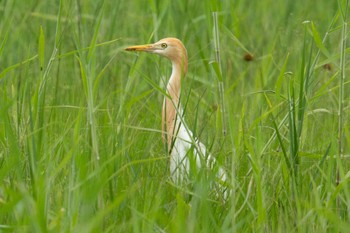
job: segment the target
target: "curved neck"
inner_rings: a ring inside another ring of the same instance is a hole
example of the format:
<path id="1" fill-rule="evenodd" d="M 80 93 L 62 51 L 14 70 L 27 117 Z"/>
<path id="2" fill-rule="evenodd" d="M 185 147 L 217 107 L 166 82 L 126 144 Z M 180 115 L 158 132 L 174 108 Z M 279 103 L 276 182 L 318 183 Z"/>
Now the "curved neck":
<path id="1" fill-rule="evenodd" d="M 185 75 L 185 74 L 182 67 L 181 67 L 179 63 L 172 62 L 172 72 L 169 81 L 167 85 L 167 90 L 166 88 L 167 94 L 169 94 L 171 98 L 171 100 L 175 103 L 173 104 L 178 104 L 180 96 L 181 90 L 181 85 L 182 79 Z"/>
<path id="2" fill-rule="evenodd" d="M 180 106 L 180 102 L 181 84 L 182 78 L 184 78 L 186 74 L 187 70 L 187 57 L 183 57 L 182 62 L 176 61 L 172 61 L 172 72 L 171 76 L 167 85 L 167 93 L 170 97 L 166 97 L 164 101 L 162 117 L 162 122 L 163 139 L 167 139 L 168 149 L 170 151 L 173 143 L 176 132 L 175 125 L 179 125 L 179 122 L 176 122 L 177 114 L 177 109 L 179 112 Z M 165 133 L 164 129 L 166 125 L 166 131 Z M 166 137 L 165 134 L 166 133 Z"/>

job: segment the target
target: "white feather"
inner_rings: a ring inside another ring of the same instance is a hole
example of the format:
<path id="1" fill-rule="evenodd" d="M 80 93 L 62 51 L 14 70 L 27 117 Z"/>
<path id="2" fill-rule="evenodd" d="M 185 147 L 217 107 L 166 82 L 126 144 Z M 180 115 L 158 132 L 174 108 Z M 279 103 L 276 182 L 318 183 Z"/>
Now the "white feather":
<path id="1" fill-rule="evenodd" d="M 213 171 L 216 171 L 216 177 L 218 181 L 218 186 L 219 190 L 215 193 L 223 193 L 225 198 L 227 198 L 227 175 L 222 167 L 214 167 L 218 165 L 214 157 L 207 153 L 205 145 L 201 143 L 197 138 L 193 138 L 193 133 L 189 130 L 184 121 L 181 117 L 183 110 L 180 108 L 177 115 L 176 125 L 174 134 L 177 135 L 174 140 L 173 145 L 171 149 L 170 160 L 170 171 L 172 180 L 175 184 L 182 185 L 187 183 L 189 178 L 190 172 L 190 163 L 191 161 L 195 162 L 197 169 L 201 169 L 202 165 L 203 164 Z M 193 147 L 193 152 L 194 158 L 188 158 L 192 154 L 187 152 Z"/>

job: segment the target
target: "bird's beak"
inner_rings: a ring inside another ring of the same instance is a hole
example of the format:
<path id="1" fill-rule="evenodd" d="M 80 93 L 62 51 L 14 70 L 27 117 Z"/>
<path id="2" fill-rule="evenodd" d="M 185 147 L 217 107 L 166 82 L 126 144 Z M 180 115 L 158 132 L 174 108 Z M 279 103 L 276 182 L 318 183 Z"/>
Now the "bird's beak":
<path id="1" fill-rule="evenodd" d="M 127 51 L 140 51 L 151 52 L 155 50 L 156 49 L 154 45 L 152 44 L 148 44 L 144 45 L 140 45 L 130 46 L 124 49 Z"/>

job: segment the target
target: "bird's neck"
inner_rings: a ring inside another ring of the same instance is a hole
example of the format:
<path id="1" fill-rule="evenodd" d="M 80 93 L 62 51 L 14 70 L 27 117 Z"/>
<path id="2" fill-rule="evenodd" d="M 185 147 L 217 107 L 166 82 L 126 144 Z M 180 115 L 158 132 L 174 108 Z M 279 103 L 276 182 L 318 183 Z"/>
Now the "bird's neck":
<path id="1" fill-rule="evenodd" d="M 182 70 L 181 66 L 177 63 L 173 63 L 172 66 L 172 73 L 170 77 L 169 81 L 167 85 L 167 94 L 172 98 L 165 98 L 168 100 L 174 102 L 173 106 L 174 105 L 178 105 L 180 97 L 181 89 L 181 85 L 182 79 L 185 74 Z"/>
<path id="2" fill-rule="evenodd" d="M 170 97 L 166 97 L 164 101 L 162 118 L 163 124 L 163 139 L 167 139 L 168 149 L 170 151 L 174 140 L 176 135 L 176 131 L 175 123 L 176 125 L 180 124 L 177 119 L 177 114 L 181 108 L 180 104 L 181 82 L 183 77 L 186 75 L 187 69 L 187 61 L 183 62 L 184 63 L 178 62 L 172 62 L 172 72 L 171 76 L 167 85 L 167 93 Z M 166 133 L 164 129 L 164 128 L 166 127 Z"/>

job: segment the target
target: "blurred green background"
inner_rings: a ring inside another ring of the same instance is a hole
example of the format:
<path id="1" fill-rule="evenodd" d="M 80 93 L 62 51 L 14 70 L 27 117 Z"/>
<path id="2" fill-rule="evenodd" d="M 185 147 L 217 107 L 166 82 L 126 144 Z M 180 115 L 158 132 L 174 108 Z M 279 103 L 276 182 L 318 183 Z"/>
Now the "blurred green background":
<path id="1" fill-rule="evenodd" d="M 350 193 L 348 189 L 348 153 L 350 134 L 348 120 L 349 106 L 348 55 L 348 0 L 332 1 L 271 1 L 198 1 L 192 0 L 170 1 L 86 1 L 2 0 L 0 4 L 0 232 L 346 232 L 350 229 L 349 212 Z M 169 180 L 168 156 L 161 138 L 161 110 L 164 86 L 172 70 L 169 62 L 153 55 L 124 52 L 125 46 L 154 42 L 165 37 L 177 37 L 185 43 L 189 57 L 189 72 L 182 84 L 182 101 L 186 106 L 186 119 L 189 126 L 224 167 L 230 176 L 231 197 L 227 201 L 217 200 L 211 194 L 210 179 L 199 176 L 192 187 L 178 187 Z M 214 26 L 218 30 L 220 55 L 224 90 L 222 103 L 220 99 L 218 74 L 214 70 Z M 214 25 L 213 12 L 217 12 L 219 22 Z M 226 137 L 221 131 L 227 129 Z M 226 111 L 222 116 L 222 106 Z"/>

